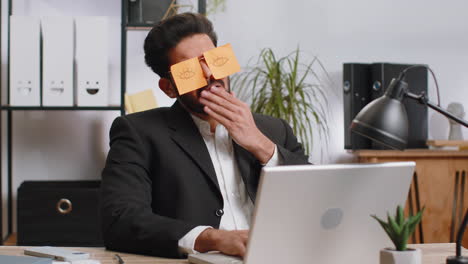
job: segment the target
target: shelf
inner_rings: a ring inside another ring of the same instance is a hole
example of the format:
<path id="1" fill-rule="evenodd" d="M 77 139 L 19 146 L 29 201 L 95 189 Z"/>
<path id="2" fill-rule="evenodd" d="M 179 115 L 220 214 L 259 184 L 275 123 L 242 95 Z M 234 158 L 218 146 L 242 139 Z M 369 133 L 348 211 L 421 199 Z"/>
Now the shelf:
<path id="1" fill-rule="evenodd" d="M 150 30 L 153 25 L 145 24 L 126 23 L 127 0 L 121 0 L 121 17 L 119 22 L 120 36 L 115 38 L 115 42 L 120 41 L 120 100 L 112 105 L 102 106 L 18 106 L 10 105 L 9 101 L 3 99 L 3 104 L 0 104 L 0 113 L 6 114 L 4 119 L 0 123 L 1 138 L 0 147 L 7 150 L 0 163 L 0 178 L 5 179 L 0 181 L 0 197 L 6 198 L 4 201 L 7 211 L 3 213 L 5 206 L 0 212 L 0 226 L 3 226 L 5 219 L 7 224 L 6 235 L 2 227 L 0 230 L 0 245 L 15 245 L 17 240 L 16 234 L 13 231 L 13 209 L 14 195 L 13 186 L 14 181 L 13 170 L 13 157 L 12 152 L 14 147 L 13 130 L 15 119 L 14 111 L 107 111 L 102 114 L 106 113 L 121 115 L 125 115 L 124 100 L 124 96 L 126 91 L 127 37 L 127 31 L 134 30 Z M 13 14 L 13 2 L 18 2 L 18 0 L 4 0 L 0 1 L 1 10 L 0 15 L 2 22 L 2 27 L 0 30 L 3 34 L 3 22 L 5 22 L 7 34 L 10 30 L 10 18 Z M 7 66 L 11 65 L 10 54 L 10 50 L 7 49 L 7 53 L 5 57 L 0 53 L 0 57 L 7 60 Z M 0 98 L 4 97 L 8 98 L 8 94 L 3 94 L 9 89 L 10 83 L 7 83 L 6 91 L 0 91 Z M 36 11 L 30 10 L 28 15 L 39 15 Z M 10 67 L 5 67 L 7 77 L 10 71 Z M 8 3 L 5 6 L 8 12 L 3 12 L 4 3 Z M 59 15 L 66 15 L 67 11 Z M 90 8 L 91 14 L 95 12 Z M 47 0 L 43 0 L 40 2 L 47 2 Z M 51 13 L 56 12 L 51 9 Z M 115 91 L 119 88 L 115 86 Z M 111 74 L 117 74 L 117 71 Z M 58 123 L 63 120 L 57 120 Z"/>
<path id="2" fill-rule="evenodd" d="M 428 140 L 427 143 L 429 146 L 438 147 L 453 147 L 468 148 L 468 142 L 467 140 L 463 141 L 465 140 Z"/>
<path id="3" fill-rule="evenodd" d="M 51 110 L 62 111 L 75 111 L 79 110 L 84 111 L 119 111 L 123 110 L 123 107 L 117 106 L 1 106 L 0 109 L 3 110 L 9 110 L 30 111 L 47 111 Z"/>
<path id="4" fill-rule="evenodd" d="M 136 24 L 128 24 L 130 25 L 126 25 L 125 28 L 128 31 L 139 31 L 137 30 L 144 31 L 148 31 L 152 29 L 153 27 L 153 25 L 145 24 L 140 25 Z"/>
<path id="5" fill-rule="evenodd" d="M 422 149 L 407 149 L 403 151 L 395 150 L 358 150 L 354 152 L 359 158 L 403 158 L 401 159 L 410 158 L 450 158 L 448 157 L 455 158 L 464 158 L 468 157 L 468 151 L 448 150 L 423 149 Z"/>

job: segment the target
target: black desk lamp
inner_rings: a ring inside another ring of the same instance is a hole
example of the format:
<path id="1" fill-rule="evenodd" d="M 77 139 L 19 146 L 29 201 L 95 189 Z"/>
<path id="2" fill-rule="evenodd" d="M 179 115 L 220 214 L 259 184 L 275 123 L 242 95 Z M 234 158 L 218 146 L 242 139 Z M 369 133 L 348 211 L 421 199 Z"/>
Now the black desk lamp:
<path id="1" fill-rule="evenodd" d="M 387 89 L 384 95 L 368 104 L 362 109 L 351 123 L 350 130 L 394 149 L 402 150 L 406 147 L 408 136 L 408 119 L 406 110 L 402 102 L 403 98 L 410 98 L 437 111 L 442 114 L 468 128 L 468 122 L 455 116 L 444 109 L 440 107 L 440 99 L 437 105 L 429 101 L 424 93 L 417 95 L 410 92 L 407 84 L 404 80 L 406 72 L 412 68 L 421 67 L 427 68 L 431 73 L 434 78 L 438 95 L 439 91 L 437 81 L 433 72 L 430 68 L 424 65 L 414 65 L 403 70 L 397 79 L 393 79 Z M 446 264 L 455 264 L 468 263 L 468 257 L 461 256 L 461 241 L 468 222 L 468 209 L 464 217 L 463 222 L 459 229 L 457 234 L 456 255 L 447 258 Z"/>

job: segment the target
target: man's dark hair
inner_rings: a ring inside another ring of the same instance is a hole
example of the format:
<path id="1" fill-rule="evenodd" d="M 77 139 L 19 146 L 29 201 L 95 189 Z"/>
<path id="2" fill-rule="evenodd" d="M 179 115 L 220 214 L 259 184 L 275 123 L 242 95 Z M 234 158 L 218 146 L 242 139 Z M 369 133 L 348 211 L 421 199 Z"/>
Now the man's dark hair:
<path id="1" fill-rule="evenodd" d="M 145 59 L 146 64 L 158 75 L 163 78 L 168 78 L 169 64 L 169 50 L 177 46 L 178 43 L 185 38 L 197 34 L 205 34 L 209 36 L 215 46 L 217 46 L 217 37 L 212 24 L 206 17 L 200 14 L 190 13 L 182 13 L 161 21 L 156 25 L 152 29 L 147 36 L 144 43 Z"/>

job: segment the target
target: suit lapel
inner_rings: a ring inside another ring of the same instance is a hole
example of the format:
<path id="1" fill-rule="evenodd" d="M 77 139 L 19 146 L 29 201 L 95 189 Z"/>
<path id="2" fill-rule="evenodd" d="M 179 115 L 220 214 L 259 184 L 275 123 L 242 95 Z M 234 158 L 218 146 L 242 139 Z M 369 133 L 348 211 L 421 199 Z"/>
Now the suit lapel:
<path id="1" fill-rule="evenodd" d="M 220 190 L 215 171 L 210 156 L 203 139 L 199 131 L 188 112 L 187 113 L 177 101 L 172 107 L 167 121 L 171 130 L 172 128 L 172 138 L 191 158 L 201 169 L 218 190 Z"/>
<path id="2" fill-rule="evenodd" d="M 232 144 L 233 144 L 234 152 L 236 159 L 239 171 L 246 187 L 247 192 L 252 201 L 255 203 L 256 194 L 258 183 L 258 177 L 254 176 L 255 170 L 254 165 L 256 161 L 255 157 L 249 152 L 243 148 L 233 141 Z"/>

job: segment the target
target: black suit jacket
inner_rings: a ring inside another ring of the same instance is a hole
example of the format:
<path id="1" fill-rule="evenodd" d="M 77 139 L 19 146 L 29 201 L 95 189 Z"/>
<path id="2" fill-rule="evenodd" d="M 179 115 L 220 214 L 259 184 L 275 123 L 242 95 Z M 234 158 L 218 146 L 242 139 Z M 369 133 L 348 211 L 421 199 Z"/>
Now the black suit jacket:
<path id="1" fill-rule="evenodd" d="M 219 228 L 220 217 L 216 215 L 216 211 L 223 208 L 223 199 L 219 188 L 215 171 L 203 139 L 191 117 L 179 104 L 175 103 L 171 108 L 159 108 L 116 118 L 110 130 L 110 149 L 102 176 L 102 194 L 101 207 L 104 241 L 107 249 L 167 257 L 184 257 L 178 251 L 178 242 L 185 234 L 198 225 L 208 225 Z M 282 120 L 266 116 L 254 114 L 254 119 L 259 129 L 276 144 L 280 156 L 285 164 L 306 164 L 308 159 L 286 122 Z M 233 143 L 238 166 L 250 198 L 255 201 L 261 165 L 255 157 L 237 144 Z"/>

